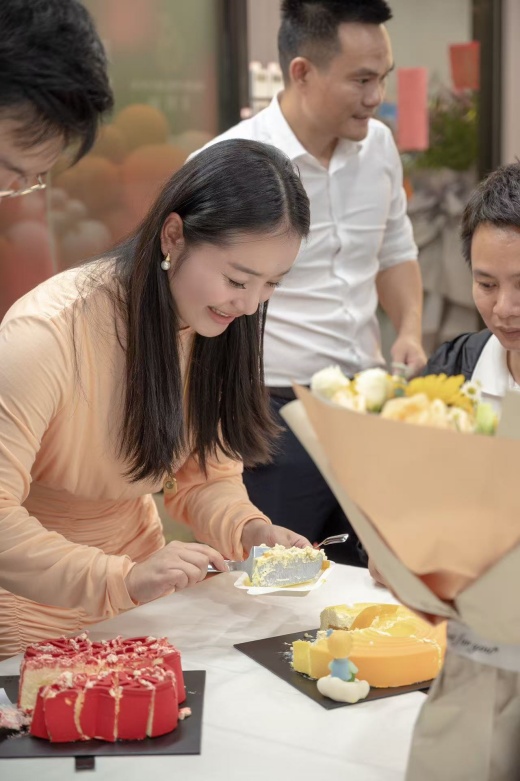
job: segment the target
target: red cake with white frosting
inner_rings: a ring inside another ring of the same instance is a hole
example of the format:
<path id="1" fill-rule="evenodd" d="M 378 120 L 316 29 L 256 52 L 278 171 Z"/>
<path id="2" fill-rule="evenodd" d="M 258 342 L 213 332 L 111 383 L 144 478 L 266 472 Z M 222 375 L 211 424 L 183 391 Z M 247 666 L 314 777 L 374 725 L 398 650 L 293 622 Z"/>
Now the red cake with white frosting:
<path id="1" fill-rule="evenodd" d="M 178 717 L 178 707 L 186 698 L 179 651 L 164 638 L 144 637 L 125 639 L 121 637 L 101 642 L 92 642 L 86 633 L 74 638 L 61 638 L 31 645 L 27 649 L 22 663 L 18 705 L 23 711 L 32 713 L 31 734 L 55 741 L 87 740 L 94 737 L 105 740 L 132 739 L 157 736 L 176 729 Z"/>
<path id="2" fill-rule="evenodd" d="M 178 722 L 178 705 L 175 677 L 172 671 L 160 665 L 128 671 L 107 671 L 91 675 L 68 672 L 62 673 L 54 684 L 41 687 L 39 691 L 30 730 L 34 736 L 57 742 L 97 739 L 113 742 L 118 739 L 132 740 L 163 735 L 175 729 Z"/>

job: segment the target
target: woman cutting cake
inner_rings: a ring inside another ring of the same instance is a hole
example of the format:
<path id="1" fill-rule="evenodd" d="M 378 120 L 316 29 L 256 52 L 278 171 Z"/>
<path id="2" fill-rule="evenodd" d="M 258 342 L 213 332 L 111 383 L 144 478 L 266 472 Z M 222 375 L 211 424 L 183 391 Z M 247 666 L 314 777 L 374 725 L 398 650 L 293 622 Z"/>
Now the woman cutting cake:
<path id="1" fill-rule="evenodd" d="M 205 576 L 208 563 L 225 570 L 223 557 L 238 559 L 254 544 L 307 546 L 308 541 L 285 528 L 273 526 L 249 501 L 242 482 L 242 465 L 268 461 L 275 429 L 262 385 L 262 336 L 267 301 L 293 263 L 310 221 L 306 194 L 288 159 L 273 148 L 256 142 L 239 140 L 220 143 L 199 154 L 171 178 L 137 232 L 108 256 L 52 278 L 15 303 L 0 327 L 0 658 L 16 654 L 31 642 L 76 632 L 83 627 L 195 583 Z M 177 520 L 190 525 L 201 544 L 165 543 L 152 493 L 164 487 L 166 509 Z"/>

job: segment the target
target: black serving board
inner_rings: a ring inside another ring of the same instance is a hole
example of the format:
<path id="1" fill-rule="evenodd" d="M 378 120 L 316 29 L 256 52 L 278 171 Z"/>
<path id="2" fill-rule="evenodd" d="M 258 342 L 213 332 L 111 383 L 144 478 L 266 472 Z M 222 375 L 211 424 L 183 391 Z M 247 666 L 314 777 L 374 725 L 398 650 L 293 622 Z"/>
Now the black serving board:
<path id="1" fill-rule="evenodd" d="M 82 758 L 99 756 L 150 755 L 193 755 L 201 753 L 203 701 L 206 671 L 185 671 L 184 675 L 187 697 L 186 702 L 179 707 L 189 707 L 192 711 L 192 715 L 179 723 L 177 728 L 170 733 L 159 737 L 133 741 L 120 741 L 113 743 L 98 740 L 82 741 L 70 743 L 54 743 L 26 734 L 18 734 L 0 730 L 0 759 L 7 758 L 77 757 Z M 18 691 L 19 676 L 0 676 L 0 688 L 4 689 L 12 703 L 16 703 Z"/>
<path id="2" fill-rule="evenodd" d="M 261 665 L 328 710 L 352 705 L 348 703 L 337 702 L 326 697 L 318 691 L 316 681 L 294 671 L 290 662 L 290 654 L 292 643 L 296 640 L 310 640 L 316 637 L 317 629 L 312 629 L 295 633 L 238 644 L 234 647 Z M 371 688 L 367 697 L 355 704 L 417 691 L 427 692 L 432 680 L 407 686 L 386 688 Z"/>

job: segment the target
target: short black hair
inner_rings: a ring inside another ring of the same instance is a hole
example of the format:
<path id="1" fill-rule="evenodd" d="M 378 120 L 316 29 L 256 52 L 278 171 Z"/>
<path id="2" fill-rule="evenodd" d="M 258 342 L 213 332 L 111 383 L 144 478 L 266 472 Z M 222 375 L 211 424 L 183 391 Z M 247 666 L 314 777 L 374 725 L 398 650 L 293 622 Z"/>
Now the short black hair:
<path id="1" fill-rule="evenodd" d="M 90 14 L 79 0 L 0 0 L 0 114 L 20 121 L 21 129 L 18 142 L 21 147 L 28 148 L 52 138 L 62 136 L 66 144 L 77 143 L 76 161 L 86 154 L 93 145 L 101 117 L 113 107 L 113 96 L 108 80 L 106 55 Z"/>
<path id="2" fill-rule="evenodd" d="M 500 167 L 485 178 L 477 187 L 472 194 L 462 216 L 461 227 L 462 253 L 471 268 L 471 251 L 473 236 L 480 225 L 488 224 L 501 228 L 513 227 L 520 229 L 520 161 L 516 163 Z"/>
<path id="3" fill-rule="evenodd" d="M 339 53 L 338 26 L 343 23 L 384 24 L 392 18 L 391 10 L 386 0 L 283 0 L 281 8 L 282 14 L 282 21 L 278 37 L 279 58 L 285 81 L 289 80 L 289 64 L 296 56 L 305 56 L 318 65 L 326 65 L 335 53 Z"/>

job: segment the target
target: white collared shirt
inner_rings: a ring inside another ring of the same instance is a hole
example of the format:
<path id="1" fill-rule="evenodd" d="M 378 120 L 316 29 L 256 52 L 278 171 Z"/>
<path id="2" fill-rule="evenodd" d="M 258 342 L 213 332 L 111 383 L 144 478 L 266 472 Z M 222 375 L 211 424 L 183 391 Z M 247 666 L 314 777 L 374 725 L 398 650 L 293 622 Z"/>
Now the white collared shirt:
<path id="1" fill-rule="evenodd" d="M 289 387 L 293 381 L 308 385 L 315 372 L 331 364 L 339 364 L 347 375 L 383 363 L 380 345 L 380 332 L 376 314 L 378 300 L 375 283 L 378 271 L 418 258 L 411 225 L 406 213 L 406 198 L 402 185 L 402 165 L 390 130 L 378 120 L 370 120 L 368 136 L 361 143 L 339 140 L 327 171 L 301 144 L 288 124 L 276 96 L 269 106 L 252 118 L 240 123 L 209 143 L 235 138 L 245 138 L 272 144 L 284 151 L 297 166 L 311 204 L 311 227 L 309 239 L 303 244 L 293 268 L 273 295 L 269 304 L 265 338 L 265 376 L 267 386 Z"/>
<path id="2" fill-rule="evenodd" d="M 486 343 L 480 355 L 472 375 L 472 380 L 481 382 L 482 401 L 490 403 L 496 413 L 500 415 L 502 400 L 507 390 L 520 391 L 520 386 L 515 381 L 509 370 L 507 362 L 507 353 L 496 336 L 492 335 Z"/>

